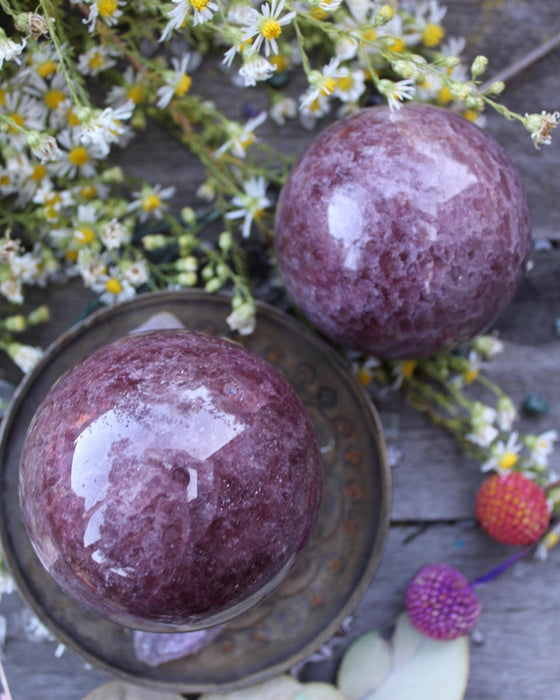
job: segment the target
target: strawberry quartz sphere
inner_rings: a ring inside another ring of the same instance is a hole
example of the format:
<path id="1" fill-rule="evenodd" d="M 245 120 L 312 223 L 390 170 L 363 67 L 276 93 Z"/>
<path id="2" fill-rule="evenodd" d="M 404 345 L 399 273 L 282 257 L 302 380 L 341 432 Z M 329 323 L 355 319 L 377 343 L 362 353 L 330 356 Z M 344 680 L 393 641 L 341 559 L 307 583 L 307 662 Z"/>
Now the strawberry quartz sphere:
<path id="1" fill-rule="evenodd" d="M 295 304 L 324 335 L 345 346 L 383 358 L 408 358 L 424 356 L 456 347 L 488 328 L 510 301 L 522 277 L 529 252 L 530 226 L 527 199 L 518 173 L 496 140 L 461 116 L 434 106 L 410 104 L 392 113 L 388 107 L 369 108 L 333 124 L 313 141 L 291 172 L 279 199 L 275 229 L 275 247 L 279 268 Z"/>
<path id="2" fill-rule="evenodd" d="M 49 392 L 33 418 L 24 443 L 20 471 L 20 495 L 23 518 L 39 560 L 68 595 L 100 615 L 125 626 L 153 631 L 192 630 L 224 622 L 257 602 L 284 578 L 308 540 L 320 501 L 322 470 L 314 430 L 298 396 L 284 378 L 261 358 L 230 341 L 194 332 L 174 330 L 132 334 L 94 351 L 63 375 Z"/>

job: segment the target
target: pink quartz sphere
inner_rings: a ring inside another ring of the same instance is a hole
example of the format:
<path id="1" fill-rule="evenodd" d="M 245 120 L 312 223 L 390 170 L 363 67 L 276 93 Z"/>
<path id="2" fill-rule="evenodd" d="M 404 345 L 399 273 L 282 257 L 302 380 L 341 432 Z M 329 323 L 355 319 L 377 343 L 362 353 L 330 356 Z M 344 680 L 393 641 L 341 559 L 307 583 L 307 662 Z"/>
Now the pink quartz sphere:
<path id="1" fill-rule="evenodd" d="M 322 468 L 315 433 L 302 403 L 287 381 L 262 358 L 225 339 L 183 330 L 171 330 L 132 334 L 94 351 L 64 374 L 49 392 L 33 418 L 24 443 L 20 469 L 20 495 L 23 518 L 36 553 L 45 568 L 69 596 L 100 615 L 125 626 L 152 631 L 191 630 L 222 623 L 258 602 L 286 576 L 308 540 L 321 500 Z"/>
<path id="2" fill-rule="evenodd" d="M 339 121 L 318 136 L 295 165 L 280 195 L 275 226 L 275 247 L 279 268 L 294 302 L 315 326 L 331 339 L 347 347 L 383 358 L 413 358 L 455 348 L 490 327 L 511 299 L 523 275 L 530 248 L 529 205 L 518 173 L 500 145 L 489 135 L 456 113 L 426 105 L 410 104 L 393 113 L 388 107 L 373 107 Z"/>

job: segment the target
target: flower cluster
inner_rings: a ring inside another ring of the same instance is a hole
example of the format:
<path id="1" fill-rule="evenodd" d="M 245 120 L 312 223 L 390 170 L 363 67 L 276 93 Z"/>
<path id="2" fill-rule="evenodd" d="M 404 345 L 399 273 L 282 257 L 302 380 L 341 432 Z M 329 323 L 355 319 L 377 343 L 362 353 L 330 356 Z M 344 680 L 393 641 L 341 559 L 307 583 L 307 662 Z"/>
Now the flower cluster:
<path id="1" fill-rule="evenodd" d="M 53 277 L 76 276 L 105 303 L 114 303 L 148 289 L 202 286 L 211 292 L 228 286 L 235 302 L 229 320 L 233 329 L 246 333 L 254 326 L 254 302 L 243 264 L 242 242 L 258 229 L 266 243 L 270 240 L 273 203 L 291 162 L 264 142 L 258 131 L 267 119 L 280 125 L 297 118 L 308 129 L 328 114 L 333 119 L 384 99 L 394 111 L 407 99 L 454 107 L 470 119 L 482 122 L 485 104 L 523 123 L 536 147 L 549 142 L 559 114 L 514 114 L 494 101 L 504 84 L 480 85 L 488 61 L 481 55 L 468 68 L 461 59 L 465 40 L 447 36 L 443 25 L 446 9 L 435 0 L 395 0 L 385 5 L 379 0 L 272 0 L 260 3 L 249 0 L 172 0 L 171 4 L 122 0 L 71 0 L 66 4 L 40 0 L 36 12 L 29 12 L 20 0 L 2 0 L 1 7 L 13 28 L 0 29 L 0 181 L 2 250 L 0 292 L 12 305 L 22 304 L 25 284 L 45 284 Z M 173 188 L 156 182 L 134 182 L 110 163 L 114 148 L 126 148 L 145 127 L 150 118 L 165 124 L 203 164 L 206 174 L 195 195 L 206 205 L 201 212 L 194 202 L 178 202 Z M 269 98 L 269 107 L 239 123 L 223 115 L 218 107 L 196 93 L 202 63 L 217 63 L 236 87 L 261 86 Z M 204 227 L 220 216 L 224 234 L 221 245 L 209 245 Z M 303 89 L 290 87 L 291 78 L 298 72 L 305 77 Z M 11 236 L 20 241 L 12 250 Z"/>
<path id="2" fill-rule="evenodd" d="M 366 387 L 388 386 L 403 391 L 413 407 L 425 413 L 433 422 L 446 428 L 466 451 L 481 462 L 481 472 L 492 472 L 502 477 L 514 472 L 520 473 L 546 490 L 550 509 L 554 519 L 560 517 L 560 477 L 551 464 L 555 444 L 559 438 L 557 430 L 549 429 L 539 434 L 529 433 L 522 434 L 514 428 L 519 418 L 519 412 L 512 399 L 484 374 L 484 365 L 503 352 L 503 343 L 494 336 L 479 336 L 473 340 L 467 352 L 444 354 L 429 359 L 381 362 L 373 358 L 360 358 L 354 362 L 355 375 Z M 560 538 L 560 525 L 554 524 L 539 544 L 538 553 L 541 558 Z"/>

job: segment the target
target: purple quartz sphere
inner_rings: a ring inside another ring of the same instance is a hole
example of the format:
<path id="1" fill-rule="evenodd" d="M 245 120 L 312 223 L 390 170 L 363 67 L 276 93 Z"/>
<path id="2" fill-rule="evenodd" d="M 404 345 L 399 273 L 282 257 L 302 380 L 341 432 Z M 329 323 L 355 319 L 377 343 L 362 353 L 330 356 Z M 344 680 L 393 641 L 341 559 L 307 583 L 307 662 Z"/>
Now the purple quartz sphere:
<path id="1" fill-rule="evenodd" d="M 279 198 L 275 228 L 275 247 L 280 271 L 297 306 L 326 336 L 347 347 L 383 358 L 408 358 L 424 356 L 456 347 L 488 328 L 512 298 L 524 272 L 530 245 L 529 207 L 518 172 L 495 139 L 459 115 L 437 107 L 410 104 L 393 113 L 388 107 L 369 108 L 335 123 L 315 139 L 292 170 Z"/>
<path id="2" fill-rule="evenodd" d="M 24 522 L 40 561 L 67 594 L 96 613 L 125 626 L 152 631 L 190 630 L 220 624 L 247 609 L 276 587 L 287 574 L 308 540 L 318 510 L 322 483 L 322 466 L 314 430 L 302 403 L 288 382 L 264 360 L 231 341 L 190 331 L 170 330 L 132 334 L 96 350 L 71 368 L 54 385 L 35 414 L 25 439 L 20 466 L 20 497 Z"/>

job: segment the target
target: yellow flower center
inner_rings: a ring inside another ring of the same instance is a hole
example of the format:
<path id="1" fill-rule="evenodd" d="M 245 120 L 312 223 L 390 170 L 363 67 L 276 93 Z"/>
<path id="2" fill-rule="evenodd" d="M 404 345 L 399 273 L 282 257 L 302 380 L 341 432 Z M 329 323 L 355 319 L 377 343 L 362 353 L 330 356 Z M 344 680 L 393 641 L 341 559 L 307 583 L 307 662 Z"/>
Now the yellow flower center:
<path id="1" fill-rule="evenodd" d="M 57 67 L 57 62 L 50 60 L 48 60 L 41 63 L 37 66 L 37 72 L 40 77 L 44 78 L 49 76 L 56 71 Z"/>
<path id="2" fill-rule="evenodd" d="M 437 95 L 437 101 L 442 105 L 446 105 L 450 103 L 452 99 L 452 95 L 451 92 L 447 86 L 443 86 L 439 91 Z"/>
<path id="3" fill-rule="evenodd" d="M 134 104 L 138 104 L 144 100 L 146 92 L 144 86 L 140 84 L 136 84 L 129 87 L 126 94 L 127 98 L 131 100 Z"/>
<path id="4" fill-rule="evenodd" d="M 86 225 L 78 226 L 74 234 L 76 239 L 80 244 L 85 245 L 91 244 L 95 238 L 95 234 L 94 230 L 90 227 Z"/>
<path id="5" fill-rule="evenodd" d="M 65 257 L 68 262 L 76 262 L 78 258 L 78 251 L 69 249 L 65 251 Z"/>
<path id="6" fill-rule="evenodd" d="M 191 0 L 191 4 L 194 10 L 197 11 L 203 11 L 207 7 L 209 0 Z"/>
<path id="7" fill-rule="evenodd" d="M 123 288 L 122 284 L 118 279 L 114 278 L 110 278 L 106 283 L 105 287 L 108 292 L 112 294 L 117 295 L 122 292 Z"/>
<path id="8" fill-rule="evenodd" d="M 414 373 L 416 366 L 416 360 L 404 360 L 402 367 L 402 374 L 405 379 L 411 379 Z"/>
<path id="9" fill-rule="evenodd" d="M 5 106 L 6 102 L 6 90 L 0 88 L 0 105 Z"/>
<path id="10" fill-rule="evenodd" d="M 80 192 L 81 196 L 85 199 L 91 199 L 95 197 L 97 193 L 96 187 L 92 184 L 88 184 L 81 188 Z"/>
<path id="11" fill-rule="evenodd" d="M 474 122 L 478 116 L 477 112 L 473 110 L 465 110 L 462 114 L 463 117 L 472 122 Z"/>
<path id="12" fill-rule="evenodd" d="M 51 89 L 46 92 L 44 97 L 44 101 L 49 110 L 56 110 L 60 105 L 66 99 L 66 95 L 62 91 L 55 89 Z"/>
<path id="13" fill-rule="evenodd" d="M 162 201 L 158 195 L 154 193 L 145 197 L 142 201 L 142 209 L 147 212 L 153 211 L 157 209 L 162 205 Z"/>
<path id="14" fill-rule="evenodd" d="M 445 35 L 445 31 L 443 27 L 437 24 L 430 23 L 427 24 L 422 33 L 422 41 L 425 46 L 430 47 L 434 47 L 440 44 Z"/>
<path id="15" fill-rule="evenodd" d="M 0 186 L 4 187 L 9 185 L 11 181 L 10 176 L 6 174 L 2 174 L 1 176 L 0 174 Z"/>
<path id="16" fill-rule="evenodd" d="M 372 373 L 366 369 L 361 368 L 356 371 L 356 376 L 359 382 L 365 387 L 369 386 L 371 382 L 372 378 Z"/>
<path id="17" fill-rule="evenodd" d="M 111 17 L 115 12 L 118 8 L 117 0 L 98 0 L 98 5 L 97 3 L 99 14 L 103 17 Z"/>
<path id="18" fill-rule="evenodd" d="M 363 40 L 368 42 L 373 41 L 375 40 L 377 36 L 377 32 L 372 28 L 366 28 L 368 29 L 364 29 L 361 33 L 361 36 Z"/>
<path id="19" fill-rule="evenodd" d="M 353 85 L 353 80 L 351 75 L 347 75 L 349 76 L 344 76 L 337 79 L 337 86 L 341 91 L 345 92 L 351 89 Z"/>
<path id="20" fill-rule="evenodd" d="M 71 108 L 68 112 L 66 117 L 67 125 L 70 127 L 78 126 L 80 123 L 80 121 L 78 117 L 73 108 Z"/>
<path id="21" fill-rule="evenodd" d="M 498 460 L 498 464 L 501 469 L 507 471 L 514 467 L 520 457 L 514 452 L 507 450 L 500 456 Z"/>
<path id="22" fill-rule="evenodd" d="M 86 164 L 89 160 L 89 156 L 88 152 L 86 148 L 82 146 L 78 146 L 69 151 L 69 160 L 74 166 L 80 167 Z"/>
<path id="23" fill-rule="evenodd" d="M 406 42 L 401 38 L 397 38 L 394 42 L 389 48 L 392 51 L 396 53 L 402 53 L 406 48 Z"/>
<path id="24" fill-rule="evenodd" d="M 281 54 L 276 54 L 270 58 L 270 63 L 275 66 L 277 71 L 279 72 L 283 71 L 287 69 L 289 64 L 285 56 Z"/>
<path id="25" fill-rule="evenodd" d="M 16 113 L 12 113 L 7 115 L 9 119 L 11 119 L 17 126 L 24 127 L 24 118 L 20 114 Z M 18 133 L 19 130 L 15 127 L 10 124 L 8 128 L 11 133 Z"/>
<path id="26" fill-rule="evenodd" d="M 479 374 L 479 370 L 480 369 L 472 367 L 474 368 L 470 368 L 465 371 L 463 376 L 464 380 L 467 384 L 469 384 L 475 381 Z"/>
<path id="27" fill-rule="evenodd" d="M 175 90 L 175 94 L 180 97 L 187 93 L 191 87 L 192 81 L 191 77 L 184 73 L 179 79 L 176 85 Z"/>
<path id="28" fill-rule="evenodd" d="M 241 137 L 240 138 L 238 142 L 240 146 L 244 149 L 246 149 L 250 146 L 251 146 L 254 141 L 254 134 L 250 132 L 245 134 Z"/>
<path id="29" fill-rule="evenodd" d="M 321 7 L 317 6 L 318 7 L 314 7 L 311 11 L 310 14 L 314 19 L 319 20 L 321 21 L 325 19 L 329 16 L 329 12 Z"/>
<path id="30" fill-rule="evenodd" d="M 325 79 L 322 85 L 320 90 L 321 94 L 326 95 L 331 95 L 336 86 L 336 81 L 334 77 L 330 77 Z"/>
<path id="31" fill-rule="evenodd" d="M 105 64 L 105 59 L 100 53 L 96 52 L 90 57 L 89 63 L 89 67 L 94 70 L 101 69 Z"/>
<path id="32" fill-rule="evenodd" d="M 31 175 L 31 179 L 35 181 L 41 181 L 45 176 L 47 171 L 46 170 L 45 166 L 44 166 L 40 164 L 35 165 L 35 166 Z"/>
<path id="33" fill-rule="evenodd" d="M 558 542 L 560 538 L 560 536 L 555 532 L 551 532 L 546 535 L 545 540 L 545 546 L 549 549 L 555 546 Z"/>
<path id="34" fill-rule="evenodd" d="M 276 39 L 280 36 L 281 32 L 281 25 L 275 20 L 270 19 L 266 19 L 262 24 L 260 28 L 261 34 L 268 40 Z"/>

